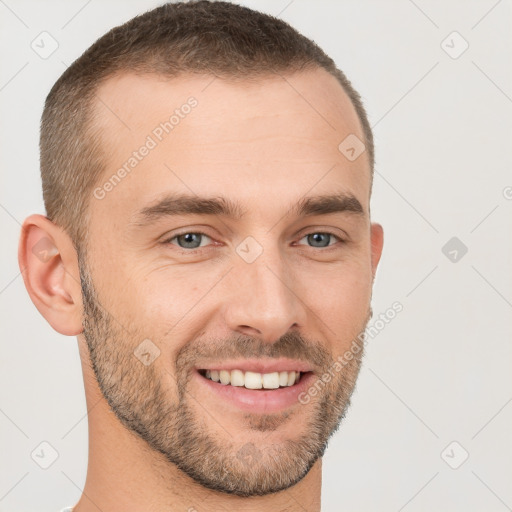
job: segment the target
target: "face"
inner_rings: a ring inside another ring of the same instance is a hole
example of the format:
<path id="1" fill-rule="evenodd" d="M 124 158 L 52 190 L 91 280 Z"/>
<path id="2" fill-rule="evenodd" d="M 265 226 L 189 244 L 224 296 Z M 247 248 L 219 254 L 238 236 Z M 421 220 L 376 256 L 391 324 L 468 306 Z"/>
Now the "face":
<path id="1" fill-rule="evenodd" d="M 101 132 L 106 169 L 91 198 L 87 251 L 79 257 L 84 306 L 84 334 L 99 387 L 120 422 L 168 460 L 205 487 L 242 496 L 262 495 L 285 489 L 300 481 L 324 452 L 328 440 L 346 412 L 362 357 L 362 335 L 369 316 L 373 276 L 381 251 L 380 227 L 369 223 L 370 172 L 366 152 L 351 162 L 337 148 L 350 133 L 364 139 L 354 109 L 336 80 L 324 71 L 316 70 L 293 75 L 233 83 L 209 76 L 172 78 L 125 75 L 108 80 L 97 93 L 101 100 L 95 107 L 95 126 Z"/>

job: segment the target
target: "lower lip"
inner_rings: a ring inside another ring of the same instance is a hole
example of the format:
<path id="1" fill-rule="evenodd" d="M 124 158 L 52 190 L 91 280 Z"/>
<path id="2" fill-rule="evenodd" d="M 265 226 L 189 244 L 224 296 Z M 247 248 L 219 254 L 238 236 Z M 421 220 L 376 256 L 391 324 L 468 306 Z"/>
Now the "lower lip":
<path id="1" fill-rule="evenodd" d="M 269 413 L 282 411 L 300 403 L 298 397 L 301 393 L 306 391 L 312 384 L 315 379 L 314 373 L 310 372 L 301 375 L 300 381 L 295 385 L 269 390 L 253 390 L 240 386 L 225 385 L 202 376 L 197 370 L 194 373 L 195 378 L 199 380 L 200 385 L 205 386 L 207 390 L 241 410 L 256 413 Z"/>

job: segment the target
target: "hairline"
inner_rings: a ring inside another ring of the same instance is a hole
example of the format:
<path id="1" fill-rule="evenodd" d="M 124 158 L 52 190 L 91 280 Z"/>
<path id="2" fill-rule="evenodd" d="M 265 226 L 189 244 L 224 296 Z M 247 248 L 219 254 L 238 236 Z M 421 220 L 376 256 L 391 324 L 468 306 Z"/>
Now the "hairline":
<path id="1" fill-rule="evenodd" d="M 95 116 L 96 108 L 101 102 L 98 98 L 98 94 L 103 86 L 109 82 L 118 78 L 131 75 L 167 79 L 171 80 L 184 78 L 203 77 L 212 76 L 230 84 L 245 83 L 249 82 L 258 83 L 273 79 L 288 77 L 310 71 L 323 71 L 333 78 L 349 102 L 357 120 L 359 131 L 366 146 L 373 142 L 367 139 L 362 119 L 350 94 L 336 75 L 315 61 L 301 66 L 291 65 L 286 68 L 277 70 L 271 68 L 247 73 L 243 75 L 231 73 L 216 73 L 210 70 L 206 71 L 183 70 L 177 73 L 166 73 L 154 68 L 149 67 L 142 69 L 138 68 L 117 68 L 106 73 L 97 80 L 89 91 L 85 100 L 85 105 L 83 133 L 87 138 L 87 144 L 95 148 L 96 156 L 100 159 L 101 169 L 96 179 L 88 183 L 87 197 L 83 209 L 83 222 L 79 230 L 84 234 L 84 238 L 79 244 L 77 240 L 76 250 L 81 249 L 82 254 L 87 254 L 88 239 L 87 234 L 90 221 L 90 210 L 93 203 L 93 196 L 92 192 L 105 178 L 106 173 L 108 173 L 106 158 L 104 134 L 104 128 L 95 123 Z M 374 170 L 371 160 L 367 158 L 368 162 L 369 182 L 369 194 L 371 198 Z"/>
<path id="2" fill-rule="evenodd" d="M 117 69 L 103 76 L 89 92 L 91 93 L 86 101 L 84 133 L 89 136 L 89 142 L 96 146 L 100 151 L 105 147 L 105 141 L 103 136 L 105 132 L 104 128 L 95 123 L 95 114 L 97 106 L 101 103 L 97 96 L 103 86 L 114 79 L 129 76 L 138 76 L 160 78 L 172 80 L 199 77 L 208 77 L 217 78 L 229 84 L 251 83 L 260 83 L 273 79 L 289 77 L 310 71 L 323 71 L 335 80 L 335 82 L 347 99 L 357 120 L 359 133 L 366 147 L 371 144 L 365 132 L 363 122 L 349 93 L 340 81 L 337 76 L 316 62 L 300 68 L 292 67 L 278 71 L 270 69 L 266 71 L 258 71 L 244 75 L 226 74 L 220 74 L 209 71 L 199 72 L 187 70 L 179 73 L 171 73 L 167 74 L 157 70 L 130 68 Z M 105 179 L 105 175 L 108 171 L 104 157 L 102 161 L 103 167 L 95 181 L 88 184 L 92 191 Z M 371 193 L 374 171 L 372 163 L 368 156 L 368 166 Z M 90 199 L 86 206 L 86 210 L 91 203 Z"/>

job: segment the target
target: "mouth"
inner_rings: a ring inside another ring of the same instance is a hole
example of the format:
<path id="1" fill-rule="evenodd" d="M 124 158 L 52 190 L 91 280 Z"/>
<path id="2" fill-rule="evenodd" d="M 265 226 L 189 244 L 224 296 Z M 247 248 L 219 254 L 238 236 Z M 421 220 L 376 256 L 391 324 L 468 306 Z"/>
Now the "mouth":
<path id="1" fill-rule="evenodd" d="M 302 376 L 310 372 L 290 371 L 278 371 L 267 373 L 262 373 L 250 371 L 244 371 L 240 369 L 226 370 L 220 370 L 200 369 L 199 374 L 206 378 L 223 385 L 227 385 L 237 387 L 242 387 L 252 390 L 269 390 L 292 386 L 300 382 Z"/>
<path id="2" fill-rule="evenodd" d="M 279 412 L 300 405 L 299 396 L 315 383 L 316 377 L 310 366 L 302 361 L 283 360 L 270 361 L 235 361 L 213 364 L 208 368 L 196 368 L 194 372 L 196 382 L 201 388 L 208 403 L 228 406 L 230 410 L 234 409 L 248 412 L 265 414 Z"/>

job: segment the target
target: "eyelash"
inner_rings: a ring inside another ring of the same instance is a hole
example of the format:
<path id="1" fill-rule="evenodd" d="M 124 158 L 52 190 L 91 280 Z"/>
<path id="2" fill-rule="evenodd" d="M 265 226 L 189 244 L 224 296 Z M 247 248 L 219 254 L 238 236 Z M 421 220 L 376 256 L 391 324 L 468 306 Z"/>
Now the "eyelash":
<path id="1" fill-rule="evenodd" d="M 184 248 L 172 243 L 172 240 L 174 240 L 181 236 L 188 234 L 192 234 L 201 235 L 208 238 L 213 239 L 205 233 L 198 231 L 184 231 L 184 232 L 176 234 L 162 242 L 164 244 L 168 244 L 175 245 L 177 249 L 183 252 L 183 253 L 192 254 L 209 248 L 206 246 L 202 246 L 195 248 L 190 249 Z M 335 238 L 340 243 L 345 243 L 346 241 L 336 234 L 332 232 L 328 231 L 312 231 L 304 234 L 300 239 L 301 240 L 312 234 L 322 234 L 329 235 Z M 320 249 L 326 251 L 337 244 L 330 244 L 326 247 L 322 247 L 306 246 L 314 249 Z"/>

